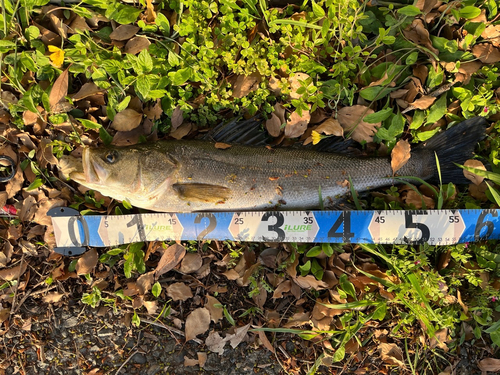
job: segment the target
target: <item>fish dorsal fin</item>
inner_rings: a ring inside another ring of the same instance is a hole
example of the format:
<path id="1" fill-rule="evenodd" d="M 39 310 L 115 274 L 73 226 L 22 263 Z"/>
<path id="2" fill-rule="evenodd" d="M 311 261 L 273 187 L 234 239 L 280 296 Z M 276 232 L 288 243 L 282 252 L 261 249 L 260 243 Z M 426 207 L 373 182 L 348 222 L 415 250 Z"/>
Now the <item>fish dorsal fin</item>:
<path id="1" fill-rule="evenodd" d="M 267 133 L 262 128 L 262 118 L 259 116 L 255 116 L 247 120 L 244 120 L 238 117 L 226 123 L 221 123 L 205 135 L 203 139 L 210 141 L 228 143 L 251 146 L 262 146 L 268 144 L 267 139 Z"/>
<path id="2" fill-rule="evenodd" d="M 177 183 L 172 186 L 174 190 L 179 196 L 181 199 L 194 201 L 211 202 L 223 202 L 228 199 L 231 195 L 231 189 L 227 188 L 223 186 L 206 184 L 200 183 Z"/>

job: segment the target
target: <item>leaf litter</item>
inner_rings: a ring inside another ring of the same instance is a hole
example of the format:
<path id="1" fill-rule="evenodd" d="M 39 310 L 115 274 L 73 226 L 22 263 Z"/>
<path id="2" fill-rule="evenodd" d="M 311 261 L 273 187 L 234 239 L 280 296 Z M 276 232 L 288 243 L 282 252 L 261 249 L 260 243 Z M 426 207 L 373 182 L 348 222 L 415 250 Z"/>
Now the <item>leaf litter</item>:
<path id="1" fill-rule="evenodd" d="M 149 272 L 143 273 L 133 282 L 120 276 L 115 278 L 109 268 L 101 263 L 95 249 L 87 252 L 73 264 L 43 247 L 37 248 L 40 257 L 48 258 L 53 266 L 42 275 L 87 291 L 90 285 L 98 285 L 107 291 L 123 290 L 134 297 L 134 306 L 144 314 L 155 316 L 161 307 L 152 296 L 155 282 L 162 286 L 160 293 L 174 300 L 167 322 L 185 329 L 184 334 L 187 341 L 203 334 L 207 348 L 222 354 L 226 344 L 236 347 L 244 341 L 256 345 L 263 344 L 269 351 L 286 347 L 284 339 L 264 331 L 252 332 L 249 321 L 235 312 L 256 307 L 253 327 L 262 326 L 261 319 L 266 316 L 264 327 L 300 327 L 314 331 L 314 336 L 326 341 L 332 334 L 319 331 L 341 329 L 346 323 L 340 319 L 344 314 L 359 310 L 327 307 L 355 302 L 368 290 L 390 301 L 396 296 L 378 281 L 371 283 L 360 269 L 387 282 L 394 276 L 369 259 L 356 264 L 351 258 L 336 254 L 326 258 L 318 258 L 316 267 L 322 268 L 323 276 L 301 274 L 298 267 L 313 259 L 296 253 L 283 243 L 278 247 L 284 256 L 277 261 L 241 255 L 225 262 L 220 251 L 224 244 L 213 242 L 204 254 L 186 252 L 186 245 L 174 243 L 151 251 L 147 266 Z M 10 142 L 12 156 L 19 162 L 28 160 L 27 153 L 36 149 L 36 162 L 40 167 L 50 169 L 55 162 L 53 141 L 68 136 L 72 130 L 56 124 L 47 126 L 49 115 L 72 111 L 66 96 L 92 121 L 103 123 L 114 137 L 113 142 L 120 143 L 120 136 L 137 143 L 141 136 L 150 134 L 142 129 L 143 117 L 155 122 L 165 116 L 160 101 L 142 111 L 143 101 L 135 96 L 129 107 L 116 112 L 112 123 L 102 109 L 107 103 L 107 89 L 91 81 L 76 83 L 78 87 L 69 85 L 70 72 L 66 69 L 59 73 L 49 92 L 49 109 L 38 106 L 25 110 L 21 119 L 29 128 L 22 132 L 13 127 L 2 127 L 2 137 Z M 14 178 L 1 192 L 11 204 L 15 197 L 20 223 L 1 229 L 1 237 L 9 240 L 2 244 L 0 277 L 2 281 L 18 281 L 20 286 L 8 285 L 0 294 L 6 304 L 12 303 L 14 291 L 22 295 L 32 275 L 31 268 L 35 261 L 30 255 L 29 244 L 24 238 L 54 247 L 50 220 L 46 215 L 48 209 L 75 203 L 73 191 L 59 182 L 29 191 L 26 187 L 38 177 L 29 166 L 26 170 L 18 167 Z M 415 6 L 424 13 L 406 27 L 402 34 L 415 45 L 423 46 L 431 62 L 429 68 L 420 61 L 403 87 L 390 93 L 391 104 L 405 110 L 409 105 L 420 111 L 432 110 L 440 95 L 430 96 L 429 77 L 444 70 L 447 77 L 465 85 L 484 65 L 498 62 L 498 25 L 487 25 L 481 35 L 483 42 L 467 48 L 477 60 L 458 63 L 444 61 L 442 66 L 433 61 L 432 53 L 440 54 L 430 25 L 445 9 L 440 8 L 440 2 L 419 0 Z M 384 120 L 375 123 L 362 120 L 368 115 L 376 114 L 373 104 L 362 100 L 326 113 L 326 120 L 322 123 L 311 121 L 318 113 L 289 109 L 286 115 L 284 104 L 290 108 L 286 97 L 281 97 L 265 126 L 270 136 L 291 138 L 308 137 L 313 126 L 322 135 L 350 136 L 358 142 L 373 143 Z M 49 23 L 34 26 L 42 32 L 41 42 L 54 47 L 49 57 L 54 66 L 63 66 L 66 56 L 59 48 L 74 29 L 98 30 L 90 18 L 75 17 L 68 28 L 62 13 L 49 15 Z M 137 34 L 141 28 L 131 24 L 117 26 L 110 23 L 114 29 L 109 36 L 113 43 L 126 53 L 136 55 L 150 47 L 151 41 Z M 398 202 L 421 208 L 424 203 L 430 209 L 435 202 L 420 186 L 418 193 L 409 186 L 397 188 L 398 196 L 381 193 L 387 204 Z M 377 337 L 380 360 L 389 366 L 406 366 L 401 343 L 387 343 L 384 335 Z M 240 99 L 253 95 L 263 81 L 261 76 L 240 74 L 234 77 L 233 98 Z M 198 131 L 197 126 L 186 120 L 182 110 L 176 106 L 171 117 L 171 137 L 180 139 Z M 399 140 L 391 151 L 393 172 L 397 172 L 411 155 L 408 142 Z M 295 346 L 303 355 L 284 357 L 292 370 L 298 368 L 297 361 L 309 361 L 316 346 L 315 341 L 305 341 Z M 282 78 L 290 87 L 289 99 L 299 100 L 301 83 L 312 78 L 309 74 L 298 72 Z M 382 86 L 395 87 L 400 84 L 385 71 L 360 85 L 368 87 Z M 50 306 L 64 302 L 68 292 L 42 292 L 38 298 Z M 78 129 L 78 134 L 89 145 L 97 144 L 99 137 L 94 130 Z M 381 331 L 378 320 L 371 320 L 358 332 L 361 339 L 370 337 L 370 330 Z M 477 362 L 482 371 L 498 371 L 498 359 L 486 358 Z M 159 13 L 148 0 L 144 17 L 145 22 L 154 22 Z M 3 105 L 15 105 L 21 98 L 8 91 L 1 91 Z M 347 275 L 355 290 L 354 297 L 338 285 L 342 275 Z M 429 345 L 438 347 L 449 339 L 446 333 L 438 331 L 436 338 L 429 341 Z M 353 354 L 360 348 L 355 338 L 346 341 L 344 351 Z M 197 358 L 185 358 L 187 364 L 204 366 L 204 353 L 197 353 Z M 346 255 L 359 255 L 359 248 L 345 245 L 342 249 Z M 106 210 L 87 200 L 82 207 L 101 212 Z M 325 344 L 325 352 L 332 357 L 341 352 Z M 449 23 L 442 33 L 456 32 L 458 24 Z M 471 178 L 477 188 L 488 189 L 476 176 Z M 207 333 L 216 324 L 223 327 L 222 335 L 214 331 Z M 31 329 L 32 323 L 28 318 L 20 327 L 25 330 Z M 294 21 L 305 20 L 306 13 L 291 16 Z M 255 288 L 251 299 L 242 285 Z M 2 325 L 9 320 L 4 318 L 6 308 L 0 311 Z M 83 281 L 87 274 L 94 280 L 88 285 Z M 283 273 L 276 271 L 280 265 L 288 265 Z M 355 363 L 362 358 L 353 356 L 349 359 Z M 447 114 L 443 126 L 452 120 Z M 281 93 L 280 85 L 275 85 L 276 93 Z M 136 135 L 120 133 L 136 130 Z M 366 265 L 374 266 L 369 272 L 364 269 Z M 418 328 L 410 327 L 413 334 L 419 332 Z M 463 308 L 464 304 L 460 298 L 457 303 Z M 110 22 L 99 17 L 99 22 Z"/>

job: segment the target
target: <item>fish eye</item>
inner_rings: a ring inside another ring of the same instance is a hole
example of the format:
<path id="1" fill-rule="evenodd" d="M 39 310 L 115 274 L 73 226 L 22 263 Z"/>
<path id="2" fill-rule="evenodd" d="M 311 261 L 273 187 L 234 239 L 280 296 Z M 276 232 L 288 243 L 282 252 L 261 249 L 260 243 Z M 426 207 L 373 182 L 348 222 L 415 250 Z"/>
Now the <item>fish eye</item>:
<path id="1" fill-rule="evenodd" d="M 112 164 L 116 162 L 118 157 L 118 153 L 114 150 L 113 150 L 109 152 L 105 155 L 105 161 L 110 164 Z"/>

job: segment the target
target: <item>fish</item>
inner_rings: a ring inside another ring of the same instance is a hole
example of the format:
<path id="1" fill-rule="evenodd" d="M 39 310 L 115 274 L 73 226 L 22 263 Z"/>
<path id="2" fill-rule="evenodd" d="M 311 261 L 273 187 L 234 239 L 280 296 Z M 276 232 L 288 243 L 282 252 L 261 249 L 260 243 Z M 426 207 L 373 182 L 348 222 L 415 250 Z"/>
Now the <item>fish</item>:
<path id="1" fill-rule="evenodd" d="M 382 187 L 402 183 L 398 176 L 414 176 L 426 181 L 439 181 L 439 175 L 442 182 L 467 183 L 461 170 L 455 163 L 463 163 L 472 157 L 477 143 L 485 137 L 486 121 L 482 118 L 476 117 L 464 121 L 436 135 L 413 149 L 407 163 L 394 176 L 389 157 L 359 158 L 331 152 L 321 152 L 306 147 L 292 148 L 278 148 L 235 144 L 225 149 L 216 148 L 214 143 L 206 140 L 165 140 L 122 147 L 85 147 L 81 160 L 66 155 L 58 164 L 63 175 L 80 184 L 117 200 L 129 202 L 132 206 L 158 212 L 235 211 L 270 210 L 304 210 L 335 207 L 336 202 L 350 192 L 351 185 L 359 193 Z M 436 160 L 436 155 L 439 162 L 440 174 Z"/>

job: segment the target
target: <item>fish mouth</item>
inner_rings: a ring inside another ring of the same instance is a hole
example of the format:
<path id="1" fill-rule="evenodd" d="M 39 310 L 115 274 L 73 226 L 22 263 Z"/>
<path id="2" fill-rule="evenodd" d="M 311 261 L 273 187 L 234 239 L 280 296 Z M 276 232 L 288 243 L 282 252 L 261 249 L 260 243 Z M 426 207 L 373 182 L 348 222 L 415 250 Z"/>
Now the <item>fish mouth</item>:
<path id="1" fill-rule="evenodd" d="M 87 183 L 96 184 L 103 184 L 106 180 L 108 176 L 108 173 L 104 167 L 99 162 L 99 158 L 92 158 L 90 152 L 90 148 L 84 148 L 82 155 L 82 160 L 84 172 L 85 179 Z"/>

